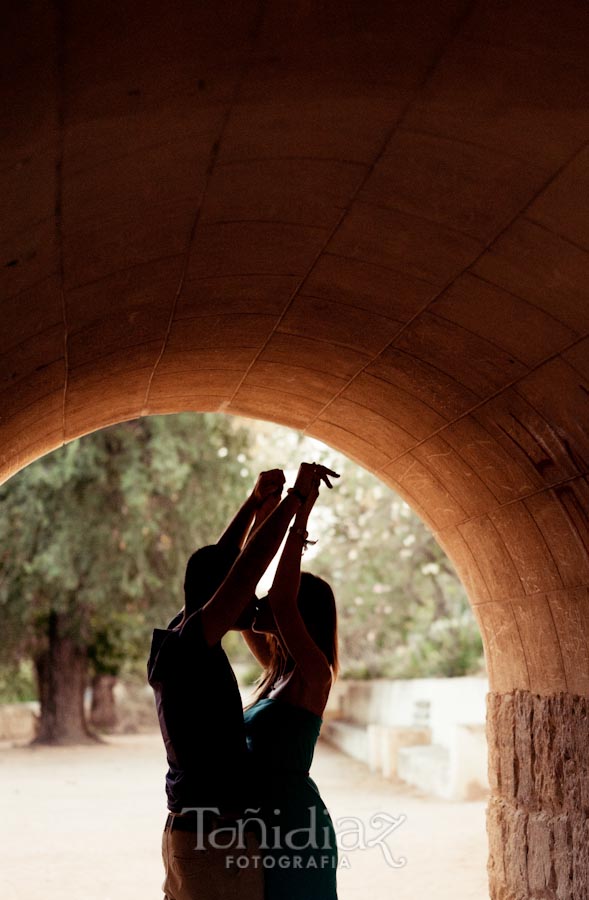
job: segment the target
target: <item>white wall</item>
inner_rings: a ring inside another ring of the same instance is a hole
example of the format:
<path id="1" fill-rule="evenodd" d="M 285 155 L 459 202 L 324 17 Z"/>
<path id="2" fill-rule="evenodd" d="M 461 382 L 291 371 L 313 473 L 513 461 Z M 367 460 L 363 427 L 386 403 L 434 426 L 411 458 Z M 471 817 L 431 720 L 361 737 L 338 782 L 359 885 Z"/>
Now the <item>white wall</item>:
<path id="1" fill-rule="evenodd" d="M 417 704 L 421 701 L 429 701 L 430 707 L 429 725 L 432 731 L 432 742 L 443 744 L 452 742 L 455 724 L 484 724 L 486 715 L 486 695 L 489 689 L 487 678 L 471 677 L 359 681 L 351 680 L 338 682 L 330 700 L 329 713 L 337 711 L 342 718 L 364 725 L 375 724 L 409 727 L 423 722 L 416 720 Z"/>
<path id="2" fill-rule="evenodd" d="M 485 733 L 487 678 L 474 677 L 360 681 L 341 681 L 335 685 L 325 716 L 324 734 L 329 741 L 356 758 L 361 748 L 364 762 L 374 768 L 397 771 L 401 777 L 425 791 L 447 799 L 481 799 L 488 791 L 487 752 Z M 387 743 L 396 760 L 386 760 L 387 753 L 374 753 L 375 735 L 384 749 Z M 430 745 L 424 745 L 423 726 L 429 726 Z M 364 742 L 358 738 L 364 729 L 369 740 Z M 408 729 L 403 735 L 391 733 L 397 729 Z"/>

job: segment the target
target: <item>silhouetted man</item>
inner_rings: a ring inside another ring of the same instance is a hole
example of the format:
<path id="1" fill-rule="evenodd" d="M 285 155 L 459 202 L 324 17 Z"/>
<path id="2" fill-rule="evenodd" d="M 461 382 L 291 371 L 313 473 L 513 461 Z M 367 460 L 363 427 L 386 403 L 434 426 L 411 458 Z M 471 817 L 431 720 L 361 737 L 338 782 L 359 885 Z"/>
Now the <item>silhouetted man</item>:
<path id="1" fill-rule="evenodd" d="M 261 864 L 248 864 L 241 868 L 227 865 L 226 856 L 236 852 L 235 845 L 220 848 L 217 833 L 238 823 L 248 805 L 256 807 L 256 798 L 248 796 L 249 780 L 242 706 L 237 681 L 219 641 L 229 629 L 250 627 L 257 583 L 280 546 L 290 522 L 311 488 L 313 466 L 302 464 L 294 486 L 280 502 L 284 477 L 281 469 L 261 473 L 253 491 L 215 546 L 203 547 L 190 557 L 185 576 L 185 609 L 164 629 L 155 629 L 148 664 L 148 679 L 155 693 L 158 716 L 169 764 L 166 780 L 169 814 L 163 835 L 164 883 L 165 900 L 205 900 L 222 897 L 228 900 L 263 900 L 263 870 Z M 249 859 L 258 848 L 254 834 L 245 831 L 243 847 L 236 848 Z M 255 516 L 265 519 L 244 545 Z"/>

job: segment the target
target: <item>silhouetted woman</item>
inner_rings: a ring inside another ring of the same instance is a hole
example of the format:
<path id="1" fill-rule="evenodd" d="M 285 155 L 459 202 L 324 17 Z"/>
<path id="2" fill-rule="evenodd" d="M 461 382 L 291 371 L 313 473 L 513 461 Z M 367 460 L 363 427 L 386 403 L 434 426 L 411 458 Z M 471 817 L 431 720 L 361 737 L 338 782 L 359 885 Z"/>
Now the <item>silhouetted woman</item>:
<path id="1" fill-rule="evenodd" d="M 264 854 L 265 900 L 337 900 L 336 880 L 337 852 L 333 824 L 309 771 L 322 722 L 322 716 L 338 666 L 336 606 L 332 590 L 326 582 L 312 574 L 300 571 L 301 556 L 307 540 L 307 520 L 319 493 L 319 475 L 331 487 L 322 467 L 317 467 L 318 477 L 296 516 L 288 535 L 268 597 L 260 601 L 252 631 L 245 633 L 246 640 L 264 668 L 256 700 L 245 712 L 246 736 L 257 781 L 265 828 L 261 847 Z"/>

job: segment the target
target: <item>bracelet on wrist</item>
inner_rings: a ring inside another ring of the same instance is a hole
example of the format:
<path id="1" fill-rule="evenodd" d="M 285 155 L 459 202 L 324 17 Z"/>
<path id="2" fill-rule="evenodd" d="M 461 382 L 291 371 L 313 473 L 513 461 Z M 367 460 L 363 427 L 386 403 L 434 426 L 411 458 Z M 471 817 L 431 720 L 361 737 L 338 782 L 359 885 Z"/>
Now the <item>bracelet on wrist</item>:
<path id="1" fill-rule="evenodd" d="M 296 487 L 292 487 L 287 489 L 287 494 L 292 494 L 299 499 L 302 503 L 306 503 L 307 497 L 302 494 Z"/>
<path id="2" fill-rule="evenodd" d="M 289 530 L 292 533 L 301 537 L 303 546 L 302 550 L 303 554 L 310 545 L 315 545 L 317 541 L 312 541 L 308 540 L 308 532 L 304 529 L 300 527 L 296 526 L 291 526 Z"/>

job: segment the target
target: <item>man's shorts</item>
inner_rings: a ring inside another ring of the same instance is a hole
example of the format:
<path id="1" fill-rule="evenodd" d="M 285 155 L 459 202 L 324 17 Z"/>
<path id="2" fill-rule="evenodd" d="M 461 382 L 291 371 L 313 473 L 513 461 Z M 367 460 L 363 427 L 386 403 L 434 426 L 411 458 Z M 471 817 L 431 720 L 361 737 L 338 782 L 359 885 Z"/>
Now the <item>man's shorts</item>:
<path id="1" fill-rule="evenodd" d="M 173 827 L 175 816 L 168 816 L 162 839 L 162 852 L 165 874 L 163 889 L 166 900 L 263 900 L 264 890 L 264 871 L 257 838 L 251 831 L 247 831 L 236 841 L 231 841 L 231 832 L 203 833 Z"/>

